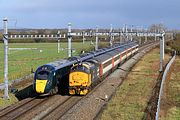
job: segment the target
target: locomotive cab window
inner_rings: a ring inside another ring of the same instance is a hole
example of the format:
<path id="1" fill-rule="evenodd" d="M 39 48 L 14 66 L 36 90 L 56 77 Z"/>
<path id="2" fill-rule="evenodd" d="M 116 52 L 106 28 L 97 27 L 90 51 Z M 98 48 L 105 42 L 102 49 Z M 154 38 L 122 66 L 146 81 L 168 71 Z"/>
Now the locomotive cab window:
<path id="1" fill-rule="evenodd" d="M 37 73 L 37 79 L 42 80 L 47 80 L 49 75 L 49 72 L 47 71 L 41 71 Z"/>
<path id="2" fill-rule="evenodd" d="M 79 65 L 75 66 L 70 70 L 75 71 L 83 71 L 87 73 L 90 73 L 90 70 L 86 67 L 82 65 Z"/>

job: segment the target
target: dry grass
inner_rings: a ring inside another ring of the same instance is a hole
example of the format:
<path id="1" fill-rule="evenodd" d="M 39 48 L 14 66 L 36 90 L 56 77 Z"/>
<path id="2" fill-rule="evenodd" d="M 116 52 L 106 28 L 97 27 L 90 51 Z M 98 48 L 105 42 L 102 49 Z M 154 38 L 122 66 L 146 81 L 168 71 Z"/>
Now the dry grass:
<path id="1" fill-rule="evenodd" d="M 157 78 L 159 74 L 159 50 L 160 49 L 156 48 L 142 58 L 135 66 L 130 73 L 127 78 L 117 91 L 115 95 L 112 99 L 108 104 L 106 109 L 103 112 L 101 118 L 103 120 L 115 120 L 113 119 L 122 120 L 138 120 L 142 119 L 144 115 L 144 111 L 147 105 L 147 103 L 150 97 Z M 166 55 L 165 57 L 167 62 L 168 58 L 170 57 Z"/>

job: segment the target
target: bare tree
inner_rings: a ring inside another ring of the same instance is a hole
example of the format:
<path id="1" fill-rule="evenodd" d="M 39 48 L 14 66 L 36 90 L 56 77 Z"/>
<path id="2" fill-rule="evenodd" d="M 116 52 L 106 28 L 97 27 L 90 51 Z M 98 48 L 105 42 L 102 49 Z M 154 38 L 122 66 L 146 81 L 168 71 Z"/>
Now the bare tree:
<path id="1" fill-rule="evenodd" d="M 168 29 L 164 26 L 166 25 L 160 24 L 153 24 L 148 28 L 150 32 L 159 32 L 157 33 L 164 31 L 166 31 Z"/>
<path id="2" fill-rule="evenodd" d="M 45 34 L 46 33 L 46 29 L 38 29 L 37 32 L 38 30 L 38 34 Z"/>

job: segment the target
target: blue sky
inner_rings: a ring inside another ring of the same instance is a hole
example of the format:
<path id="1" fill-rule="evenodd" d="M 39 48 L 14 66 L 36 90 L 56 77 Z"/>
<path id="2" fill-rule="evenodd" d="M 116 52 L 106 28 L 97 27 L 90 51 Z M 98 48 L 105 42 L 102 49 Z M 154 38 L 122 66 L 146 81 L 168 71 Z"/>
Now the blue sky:
<path id="1" fill-rule="evenodd" d="M 95 28 L 97 24 L 100 28 L 109 28 L 112 23 L 114 28 L 118 28 L 123 26 L 123 24 L 132 25 L 142 26 L 142 25 L 146 27 L 152 24 L 161 23 L 165 24 L 167 27 L 172 28 L 180 29 L 180 0 L 0 0 L 0 18 L 7 17 L 10 19 L 9 23 L 12 28 L 15 23 L 15 18 L 17 21 L 17 28 L 63 28 L 67 27 L 67 23 L 71 22 L 74 28 Z"/>

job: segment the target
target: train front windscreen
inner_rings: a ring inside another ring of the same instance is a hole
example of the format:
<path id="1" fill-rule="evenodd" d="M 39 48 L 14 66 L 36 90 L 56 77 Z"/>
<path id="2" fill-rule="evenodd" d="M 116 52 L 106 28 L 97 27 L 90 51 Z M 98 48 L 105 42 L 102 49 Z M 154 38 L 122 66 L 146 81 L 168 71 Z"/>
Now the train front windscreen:
<path id="1" fill-rule="evenodd" d="M 34 88 L 37 94 L 38 92 L 40 94 L 45 93 L 45 89 L 46 89 L 48 82 L 49 84 L 51 79 L 50 78 L 53 68 L 50 66 L 43 66 L 39 68 L 38 68 L 35 74 L 35 77 Z"/>

